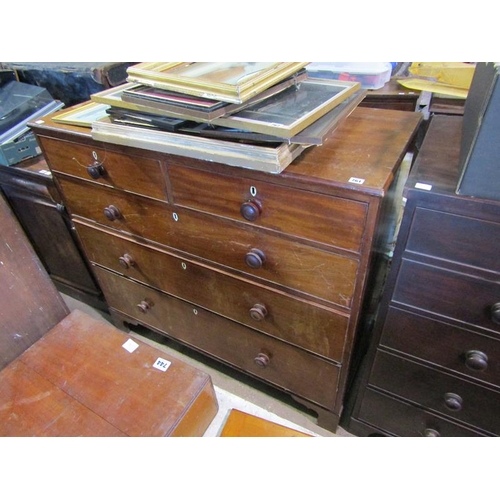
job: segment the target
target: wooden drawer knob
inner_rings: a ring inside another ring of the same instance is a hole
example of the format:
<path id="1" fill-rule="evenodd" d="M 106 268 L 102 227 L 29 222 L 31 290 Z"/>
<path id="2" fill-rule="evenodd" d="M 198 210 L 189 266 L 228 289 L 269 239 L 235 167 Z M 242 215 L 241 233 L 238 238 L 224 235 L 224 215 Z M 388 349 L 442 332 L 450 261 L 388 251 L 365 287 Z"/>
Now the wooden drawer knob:
<path id="1" fill-rule="evenodd" d="M 87 166 L 87 172 L 90 177 L 94 179 L 97 179 L 105 175 L 105 170 L 103 165 L 102 162 L 96 161 Z"/>
<path id="2" fill-rule="evenodd" d="M 493 304 L 491 307 L 490 313 L 492 321 L 498 324 L 500 324 L 500 302 Z"/>
<path id="3" fill-rule="evenodd" d="M 486 354 L 480 351 L 470 350 L 465 353 L 465 365 L 469 368 L 476 371 L 483 371 L 487 369 L 488 365 L 488 358 Z"/>
<path id="4" fill-rule="evenodd" d="M 444 397 L 445 406 L 449 409 L 453 411 L 460 411 L 462 408 L 463 402 L 462 398 L 458 395 L 454 393 L 446 393 Z"/>
<path id="5" fill-rule="evenodd" d="M 135 266 L 135 262 L 132 257 L 128 254 L 124 254 L 123 256 L 119 257 L 119 263 L 122 268 L 127 269 L 131 267 Z"/>
<path id="6" fill-rule="evenodd" d="M 248 200 L 241 205 L 240 212 L 243 217 L 244 218 L 249 221 L 255 221 L 260 215 L 262 211 L 262 207 L 260 203 L 256 200 Z"/>
<path id="7" fill-rule="evenodd" d="M 122 218 L 122 215 L 118 208 L 113 205 L 110 205 L 103 210 L 104 215 L 108 220 L 113 221 Z"/>
<path id="8" fill-rule="evenodd" d="M 267 316 L 268 312 L 266 307 L 262 304 L 255 304 L 250 310 L 250 314 L 251 318 L 257 321 L 262 321 Z"/>
<path id="9" fill-rule="evenodd" d="M 426 428 L 424 431 L 424 436 L 427 437 L 440 437 L 440 433 L 436 430 L 431 428 Z"/>
<path id="10" fill-rule="evenodd" d="M 255 364 L 256 364 L 261 367 L 264 368 L 268 366 L 270 362 L 270 358 L 267 354 L 263 353 L 259 353 L 254 359 Z"/>
<path id="11" fill-rule="evenodd" d="M 138 309 L 141 313 L 146 314 L 152 306 L 153 305 L 150 301 L 144 300 L 142 300 L 137 306 Z"/>
<path id="12" fill-rule="evenodd" d="M 254 269 L 257 269 L 262 267 L 266 260 L 265 253 L 258 249 L 252 249 L 245 255 L 245 261 L 248 266 Z"/>

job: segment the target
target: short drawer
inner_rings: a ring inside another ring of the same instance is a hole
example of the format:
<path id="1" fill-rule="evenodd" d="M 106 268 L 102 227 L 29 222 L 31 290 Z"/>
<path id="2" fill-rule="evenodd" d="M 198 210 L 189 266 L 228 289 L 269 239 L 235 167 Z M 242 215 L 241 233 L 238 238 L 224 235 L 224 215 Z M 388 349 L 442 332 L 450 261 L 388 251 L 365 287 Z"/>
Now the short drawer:
<path id="1" fill-rule="evenodd" d="M 454 423 L 408 403 L 393 398 L 368 388 L 363 395 L 363 400 L 356 420 L 378 428 L 393 435 L 404 437 L 478 437 L 484 435 L 473 430 Z"/>
<path id="2" fill-rule="evenodd" d="M 452 371 L 481 381 L 500 386 L 500 341 L 443 322 L 437 321 L 392 307 L 388 311 L 382 334 L 380 344 L 387 347 L 437 365 Z"/>
<path id="3" fill-rule="evenodd" d="M 404 304 L 465 323 L 482 328 L 499 332 L 500 330 L 500 303 L 500 283 L 486 280 L 409 260 L 403 258 L 397 280 L 393 297 L 394 302 Z"/>
<path id="4" fill-rule="evenodd" d="M 269 289 L 178 257 L 150 246 L 138 243 L 128 238 L 75 221 L 76 229 L 85 249 L 87 257 L 93 262 L 131 278 L 251 327 L 336 361 L 341 362 L 349 317 L 336 313 L 330 309 L 316 306 L 306 301 L 281 293 Z"/>
<path id="5" fill-rule="evenodd" d="M 64 173 L 111 187 L 124 190 L 165 201 L 167 201 L 165 182 L 159 161 L 144 157 L 121 154 L 98 148 L 45 137 L 39 137 L 43 147 L 45 156 L 50 166 L 51 170 Z"/>
<path id="6" fill-rule="evenodd" d="M 378 350 L 369 380 L 370 387 L 378 388 L 434 411 L 496 435 L 500 433 L 500 393 L 457 377 L 449 375 L 397 356 Z"/>
<path id="7" fill-rule="evenodd" d="M 168 170 L 173 192 L 174 204 L 183 206 L 290 234 L 313 241 L 354 252 L 360 252 L 366 221 L 367 204 L 351 200 L 255 181 L 239 176 L 226 176 L 170 164 Z"/>
<path id="8" fill-rule="evenodd" d="M 171 206 L 150 199 L 137 197 L 124 192 L 110 189 L 61 176 L 59 180 L 68 203 L 68 208 L 72 214 L 86 218 L 108 226 L 182 251 L 248 275 L 346 307 L 350 307 L 356 281 L 358 268 L 358 260 L 335 254 L 262 230 L 248 227 L 217 217 L 186 209 L 172 210 Z M 119 210 L 120 216 L 111 221 L 103 213 L 112 208 Z"/>
<path id="9" fill-rule="evenodd" d="M 283 389 L 329 409 L 333 410 L 339 375 L 339 366 L 275 339 L 180 300 L 112 273 L 101 268 L 95 268 L 96 274 L 110 307 L 146 326 L 159 330 L 197 349 Z"/>
<path id="10" fill-rule="evenodd" d="M 421 208 L 416 208 L 412 222 L 412 229 L 407 244 L 407 250 L 459 263 L 492 271 L 500 272 L 500 260 L 498 256 L 498 249 L 500 245 L 500 224 L 475 218 L 467 217 Z"/>

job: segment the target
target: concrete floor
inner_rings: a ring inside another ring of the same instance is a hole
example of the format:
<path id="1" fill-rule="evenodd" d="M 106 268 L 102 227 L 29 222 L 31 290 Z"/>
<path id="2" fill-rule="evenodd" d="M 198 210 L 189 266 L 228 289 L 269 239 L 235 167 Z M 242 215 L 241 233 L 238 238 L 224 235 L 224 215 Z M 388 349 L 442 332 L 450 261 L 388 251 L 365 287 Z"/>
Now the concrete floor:
<path id="1" fill-rule="evenodd" d="M 180 345 L 154 332 L 138 327 L 134 327 L 130 334 L 197 368 L 210 375 L 214 384 L 219 405 L 219 412 L 203 437 L 217 437 L 230 409 L 235 408 L 280 424 L 320 437 L 355 437 L 340 427 L 333 433 L 318 426 L 314 414 L 309 413 L 307 409 L 296 403 L 286 395 L 217 362 Z M 110 316 L 104 312 L 93 308 L 63 293 L 62 295 L 70 310 L 79 309 L 96 318 L 112 323 Z"/>

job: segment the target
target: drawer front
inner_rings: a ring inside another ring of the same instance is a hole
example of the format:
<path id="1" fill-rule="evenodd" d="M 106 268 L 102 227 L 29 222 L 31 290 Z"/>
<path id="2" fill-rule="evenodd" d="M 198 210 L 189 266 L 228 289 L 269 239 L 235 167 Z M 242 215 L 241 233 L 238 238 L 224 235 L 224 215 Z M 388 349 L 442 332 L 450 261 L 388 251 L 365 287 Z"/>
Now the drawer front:
<path id="1" fill-rule="evenodd" d="M 395 302 L 411 306 L 496 332 L 500 331 L 500 324 L 493 321 L 493 314 L 496 307 L 500 308 L 500 283 L 485 280 L 408 260 L 403 259 L 401 265 L 393 297 Z"/>
<path id="2" fill-rule="evenodd" d="M 76 222 L 75 224 L 88 258 L 95 263 L 217 313 L 251 327 L 336 361 L 341 361 L 348 324 L 348 316 L 337 314 L 329 309 L 315 306 L 310 303 L 231 276 L 153 248 L 126 238 Z"/>
<path id="3" fill-rule="evenodd" d="M 370 385 L 384 390 L 447 416 L 495 434 L 500 433 L 500 393 L 453 376 L 442 373 L 424 366 L 378 350 L 370 377 Z"/>
<path id="4" fill-rule="evenodd" d="M 500 341 L 463 329 L 391 307 L 388 312 L 381 338 L 380 344 L 440 366 L 475 379 L 500 386 Z"/>
<path id="5" fill-rule="evenodd" d="M 361 245 L 366 223 L 367 204 L 350 200 L 249 180 L 241 177 L 230 177 L 173 165 L 169 165 L 168 170 L 175 204 L 187 207 L 282 232 L 350 251 L 360 252 Z"/>
<path id="6" fill-rule="evenodd" d="M 159 161 L 137 156 L 125 155 L 97 148 L 44 137 L 40 137 L 46 158 L 52 170 L 64 173 L 101 184 L 165 201 L 167 201 L 165 182 Z M 96 173 L 96 164 L 102 164 L 100 168 L 101 174 L 96 179 L 89 174 L 88 168 L 93 166 Z"/>
<path id="7" fill-rule="evenodd" d="M 500 261 L 497 250 L 500 246 L 500 224 L 473 218 L 465 217 L 417 207 L 412 222 L 412 229 L 407 244 L 407 249 L 411 251 L 492 271 L 500 272 Z"/>
<path id="8" fill-rule="evenodd" d="M 139 284 L 100 268 L 95 268 L 96 274 L 111 307 L 145 325 L 164 332 L 173 337 L 229 364 L 277 386 L 329 409 L 333 409 L 340 370 L 338 366 L 287 344 L 180 300 Z M 138 308 L 136 304 L 140 304 L 144 312 Z"/>
<path id="9" fill-rule="evenodd" d="M 358 420 L 397 436 L 406 437 L 479 437 L 484 435 L 472 430 L 468 429 L 426 411 L 368 388 L 364 393 L 362 405 L 359 411 Z"/>
<path id="10" fill-rule="evenodd" d="M 179 209 L 174 212 L 170 206 L 145 198 L 140 198 L 123 192 L 59 177 L 60 183 L 69 202 L 68 207 L 72 213 L 162 244 L 279 285 L 311 295 L 346 307 L 350 307 L 355 284 L 358 265 L 356 260 L 334 254 L 265 232 L 191 210 Z M 117 207 L 123 216 L 110 222 L 103 213 L 103 209 L 112 206 Z M 250 267 L 246 261 L 251 257 L 253 263 L 265 262 L 259 267 Z"/>

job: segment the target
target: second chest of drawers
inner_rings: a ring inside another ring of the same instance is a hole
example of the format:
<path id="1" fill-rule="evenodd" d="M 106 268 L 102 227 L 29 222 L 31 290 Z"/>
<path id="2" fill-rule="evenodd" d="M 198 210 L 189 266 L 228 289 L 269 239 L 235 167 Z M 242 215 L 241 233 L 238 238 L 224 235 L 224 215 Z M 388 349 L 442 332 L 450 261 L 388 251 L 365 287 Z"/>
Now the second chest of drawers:
<path id="1" fill-rule="evenodd" d="M 500 203 L 455 194 L 458 176 L 458 160 L 462 117 L 434 117 L 406 189 L 407 202 L 392 265 L 370 351 L 360 375 L 348 426 L 351 432 L 360 435 L 378 434 L 404 436 L 497 436 L 500 432 L 500 266 L 498 258 L 500 239 Z"/>

